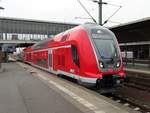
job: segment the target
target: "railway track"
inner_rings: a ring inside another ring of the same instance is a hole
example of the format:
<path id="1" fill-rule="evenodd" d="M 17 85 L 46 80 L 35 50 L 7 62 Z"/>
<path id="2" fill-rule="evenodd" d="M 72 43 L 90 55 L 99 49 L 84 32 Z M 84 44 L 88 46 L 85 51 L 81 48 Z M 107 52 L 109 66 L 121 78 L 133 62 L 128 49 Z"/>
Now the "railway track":
<path id="1" fill-rule="evenodd" d="M 119 89 L 115 92 L 111 94 L 112 93 L 104 94 L 103 93 L 102 95 L 111 99 L 114 101 L 116 101 L 118 103 L 122 104 L 122 105 L 130 108 L 136 111 L 139 111 L 141 113 L 150 113 L 150 106 L 146 101 L 146 104 L 144 100 L 142 100 L 142 101 L 137 98 L 133 98 L 135 97 L 135 94 L 132 93 L 136 91 L 132 89 L 132 90 L 128 88 L 130 87 L 124 87 L 120 89 Z M 101 94 L 99 91 L 95 91 L 100 94 Z"/>
<path id="2" fill-rule="evenodd" d="M 118 89 L 112 96 L 112 97 L 117 98 L 123 101 L 124 104 L 124 101 L 128 103 L 130 103 L 128 104 L 132 106 L 130 107 L 136 107 L 133 109 L 141 111 L 141 113 L 150 113 L 150 75 L 142 73 L 128 72 L 127 71 L 128 77 L 128 81 L 126 81 L 123 86 L 124 87 L 118 88 Z"/>
<path id="3" fill-rule="evenodd" d="M 124 106 L 126 106 L 132 108 L 132 109 L 140 112 L 141 113 L 150 113 L 150 92 L 147 92 L 149 91 L 143 89 L 142 86 L 138 86 L 138 87 L 134 85 L 133 84 L 131 88 L 131 85 L 124 85 L 116 90 L 114 93 L 110 94 L 101 94 L 123 105 Z M 98 91 L 97 91 L 96 92 L 100 94 L 102 93 Z M 124 83 L 127 84 L 129 83 Z M 139 88 L 140 87 L 142 88 Z"/>
<path id="4" fill-rule="evenodd" d="M 120 96 L 122 95 L 117 95 L 114 94 L 110 96 L 109 94 L 109 96 L 103 95 L 117 102 L 118 103 L 122 104 L 124 106 L 130 107 L 132 109 L 136 111 L 138 111 L 142 113 L 149 113 L 149 108 L 148 108 L 145 106 L 144 106 L 137 104 L 133 101 L 126 97 L 127 98 Z"/>
<path id="5" fill-rule="evenodd" d="M 150 113 L 150 102 L 149 104 L 150 98 L 150 94 L 148 93 L 135 88 L 135 89 L 130 87 L 126 87 L 126 86 L 124 87 L 113 94 L 112 95 L 111 97 L 116 101 L 116 100 L 120 100 L 120 103 L 124 105 L 128 105 L 126 106 L 133 108 L 135 110 L 141 111 L 141 113 Z"/>
<path id="6" fill-rule="evenodd" d="M 128 82 L 127 80 L 124 85 L 128 87 L 131 87 L 146 91 L 150 92 L 150 74 L 141 73 L 129 72 L 127 71 L 128 78 Z"/>

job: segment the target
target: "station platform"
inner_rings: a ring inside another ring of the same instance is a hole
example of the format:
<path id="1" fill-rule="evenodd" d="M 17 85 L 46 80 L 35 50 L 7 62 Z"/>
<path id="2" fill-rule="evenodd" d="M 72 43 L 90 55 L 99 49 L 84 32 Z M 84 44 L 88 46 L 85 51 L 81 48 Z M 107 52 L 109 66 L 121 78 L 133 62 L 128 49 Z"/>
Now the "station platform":
<path id="1" fill-rule="evenodd" d="M 150 75 L 150 67 L 149 66 L 145 66 L 135 65 L 129 64 L 125 66 L 124 70 L 128 72 L 142 73 L 145 74 Z"/>
<path id="2" fill-rule="evenodd" d="M 113 101 L 90 90 L 81 86 L 68 81 L 59 77 L 58 77 L 46 72 L 30 66 L 29 65 L 17 62 L 11 62 L 3 64 L 2 64 L 4 71 L 0 73 L 0 113 L 138 113 L 138 112 L 131 109 Z"/>

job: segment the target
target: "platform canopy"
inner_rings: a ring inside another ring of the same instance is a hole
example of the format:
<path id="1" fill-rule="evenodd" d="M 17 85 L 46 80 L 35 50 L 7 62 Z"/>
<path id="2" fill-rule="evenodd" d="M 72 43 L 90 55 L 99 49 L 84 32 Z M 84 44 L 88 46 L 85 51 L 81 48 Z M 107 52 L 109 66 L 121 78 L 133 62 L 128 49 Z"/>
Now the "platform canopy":
<path id="1" fill-rule="evenodd" d="M 118 39 L 119 43 L 129 43 L 127 44 L 133 43 L 134 45 L 136 44 L 138 45 L 143 44 L 141 45 L 146 44 L 150 44 L 150 18 L 147 18 L 143 19 L 136 21 L 124 24 L 118 25 L 120 26 L 111 27 L 110 29 L 114 32 Z"/>

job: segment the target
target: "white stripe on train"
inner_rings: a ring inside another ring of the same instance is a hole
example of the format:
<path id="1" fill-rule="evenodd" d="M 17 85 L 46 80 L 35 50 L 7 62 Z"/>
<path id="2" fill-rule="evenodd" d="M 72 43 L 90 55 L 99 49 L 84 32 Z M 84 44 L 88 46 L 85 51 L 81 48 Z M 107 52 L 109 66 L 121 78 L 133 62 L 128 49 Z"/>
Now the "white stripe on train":
<path id="1" fill-rule="evenodd" d="M 60 70 L 56 70 L 58 71 L 48 69 L 34 64 L 29 62 L 26 63 L 29 63 L 34 66 L 38 68 L 40 68 L 44 70 L 57 75 L 60 74 L 73 78 L 81 81 L 82 82 L 94 84 L 96 84 L 97 78 L 92 78 L 84 77 L 74 74 Z"/>

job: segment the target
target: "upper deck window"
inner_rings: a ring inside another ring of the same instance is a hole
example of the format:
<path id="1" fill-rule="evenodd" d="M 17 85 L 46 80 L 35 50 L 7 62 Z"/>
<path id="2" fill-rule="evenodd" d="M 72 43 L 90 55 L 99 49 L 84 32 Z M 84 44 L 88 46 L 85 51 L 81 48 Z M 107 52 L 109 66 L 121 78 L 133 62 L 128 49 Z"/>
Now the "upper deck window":
<path id="1" fill-rule="evenodd" d="M 65 34 L 67 35 L 62 36 L 61 41 L 63 42 L 68 40 L 69 36 L 69 34 Z"/>

